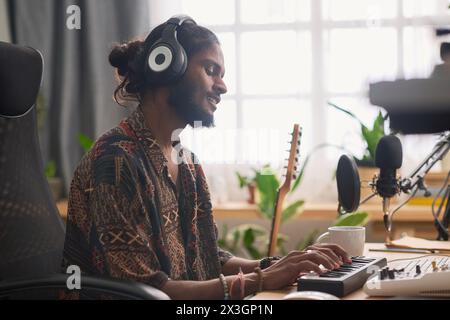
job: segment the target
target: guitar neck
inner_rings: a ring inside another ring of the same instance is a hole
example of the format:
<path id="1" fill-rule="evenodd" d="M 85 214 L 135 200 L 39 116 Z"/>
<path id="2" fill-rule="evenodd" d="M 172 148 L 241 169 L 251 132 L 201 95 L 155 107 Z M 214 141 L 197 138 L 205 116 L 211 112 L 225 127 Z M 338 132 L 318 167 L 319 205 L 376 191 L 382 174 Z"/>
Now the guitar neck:
<path id="1" fill-rule="evenodd" d="M 294 128 L 292 133 L 292 137 L 287 167 L 286 173 L 286 177 L 280 188 L 278 189 L 276 199 L 273 217 L 272 222 L 272 227 L 271 229 L 268 256 L 274 256 L 277 248 L 277 243 L 278 233 L 281 222 L 281 218 L 284 199 L 286 195 L 290 190 L 290 186 L 293 174 L 295 173 L 297 162 L 298 164 L 298 154 L 300 142 L 301 130 L 298 124 L 294 124 Z"/>
<path id="2" fill-rule="evenodd" d="M 279 229 L 281 222 L 281 213 L 285 196 L 285 193 L 278 190 L 276 200 L 273 218 L 272 221 L 272 225 L 270 237 L 268 256 L 274 256 L 276 252 L 277 246 L 277 241 Z"/>

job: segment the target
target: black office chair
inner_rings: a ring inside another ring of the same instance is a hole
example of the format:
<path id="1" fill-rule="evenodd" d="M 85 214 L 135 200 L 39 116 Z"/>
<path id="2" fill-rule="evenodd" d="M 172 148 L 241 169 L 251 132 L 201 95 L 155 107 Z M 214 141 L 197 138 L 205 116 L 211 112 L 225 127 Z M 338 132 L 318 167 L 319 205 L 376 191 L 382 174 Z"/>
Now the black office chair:
<path id="1" fill-rule="evenodd" d="M 67 289 L 66 281 L 70 275 L 60 273 L 65 233 L 65 228 L 54 202 L 45 175 L 38 140 L 35 103 L 41 82 L 43 67 L 43 59 L 39 52 L 31 48 L 0 42 L 0 229 L 0 299 L 55 299 L 66 293 L 74 293 Z M 111 299 L 170 299 L 167 295 L 158 289 L 136 282 L 88 276 L 81 274 L 81 289 L 78 293 L 81 298 L 92 298 L 107 297 Z"/>

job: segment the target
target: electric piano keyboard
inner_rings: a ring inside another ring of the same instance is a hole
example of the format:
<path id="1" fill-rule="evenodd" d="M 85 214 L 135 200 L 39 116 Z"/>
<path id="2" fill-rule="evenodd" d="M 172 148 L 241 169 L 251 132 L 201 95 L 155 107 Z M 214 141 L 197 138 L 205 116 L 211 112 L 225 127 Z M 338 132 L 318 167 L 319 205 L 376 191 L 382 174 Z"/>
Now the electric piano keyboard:
<path id="1" fill-rule="evenodd" d="M 374 274 L 380 269 L 387 266 L 386 258 L 358 257 L 352 257 L 352 264 L 343 264 L 341 267 L 319 275 L 315 273 L 312 273 L 301 276 L 298 280 L 297 285 L 297 291 L 319 291 L 329 293 L 339 297 L 342 297 L 362 287 L 370 276 Z"/>

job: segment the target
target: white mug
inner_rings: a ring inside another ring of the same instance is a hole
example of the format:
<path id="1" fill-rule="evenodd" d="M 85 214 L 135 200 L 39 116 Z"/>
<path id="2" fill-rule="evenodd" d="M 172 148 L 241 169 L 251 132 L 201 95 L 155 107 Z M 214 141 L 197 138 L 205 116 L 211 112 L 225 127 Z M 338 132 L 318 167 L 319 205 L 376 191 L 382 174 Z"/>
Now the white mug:
<path id="1" fill-rule="evenodd" d="M 341 246 L 351 257 L 358 256 L 362 256 L 364 252 L 365 238 L 365 227 L 357 226 L 335 226 L 333 227 L 329 227 L 327 232 L 319 236 L 316 242 L 319 243 L 325 243 L 325 242 L 337 244 Z"/>

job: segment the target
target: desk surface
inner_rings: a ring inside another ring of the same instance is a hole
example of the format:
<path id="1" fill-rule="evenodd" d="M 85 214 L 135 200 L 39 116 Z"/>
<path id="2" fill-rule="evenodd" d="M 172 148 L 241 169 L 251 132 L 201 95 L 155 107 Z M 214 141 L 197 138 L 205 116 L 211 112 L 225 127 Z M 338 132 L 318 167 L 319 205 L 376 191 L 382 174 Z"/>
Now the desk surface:
<path id="1" fill-rule="evenodd" d="M 374 252 L 369 251 L 369 249 L 381 249 L 385 248 L 385 245 L 381 243 L 366 243 L 364 255 L 366 256 L 379 257 L 386 257 L 389 265 L 389 261 L 397 259 L 410 258 L 419 257 L 425 254 L 410 253 Z M 283 290 L 265 291 L 257 294 L 250 299 L 254 300 L 279 300 L 288 293 L 296 290 L 296 286 L 292 286 Z M 381 297 L 370 297 L 363 292 L 362 288 L 342 298 L 344 300 L 349 300 L 384 299 Z"/>

